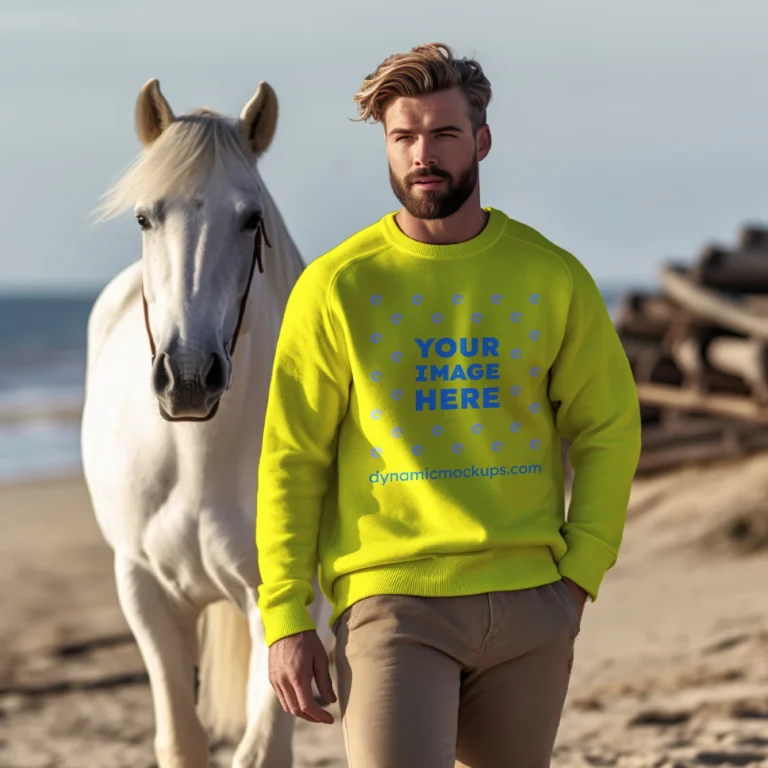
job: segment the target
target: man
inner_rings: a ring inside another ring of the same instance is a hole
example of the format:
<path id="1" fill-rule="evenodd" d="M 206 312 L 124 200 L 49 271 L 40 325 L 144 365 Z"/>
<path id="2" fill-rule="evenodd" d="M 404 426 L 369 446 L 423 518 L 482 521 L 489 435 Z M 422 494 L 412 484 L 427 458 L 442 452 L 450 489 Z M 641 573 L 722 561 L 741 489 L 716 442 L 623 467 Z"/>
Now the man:
<path id="1" fill-rule="evenodd" d="M 640 445 L 639 406 L 627 359 L 596 286 L 582 263 L 529 227 L 479 203 L 478 166 L 492 146 L 485 114 L 492 90 L 477 61 L 456 58 L 448 47 L 433 43 L 385 60 L 356 95 L 361 117 L 383 124 L 392 188 L 402 207 L 310 264 L 297 282 L 286 309 L 275 360 L 259 474 L 257 541 L 263 582 L 259 598 L 270 651 L 270 679 L 286 711 L 314 722 L 333 721 L 310 695 L 313 676 L 325 701 L 335 701 L 326 655 L 307 611 L 316 572 L 333 609 L 338 685 L 349 763 L 354 768 L 444 768 L 458 764 L 478 768 L 537 768 L 548 766 L 561 715 L 585 599 L 596 599 L 604 574 L 616 561 Z M 575 475 L 569 514 L 565 517 L 561 436 L 568 440 Z"/>

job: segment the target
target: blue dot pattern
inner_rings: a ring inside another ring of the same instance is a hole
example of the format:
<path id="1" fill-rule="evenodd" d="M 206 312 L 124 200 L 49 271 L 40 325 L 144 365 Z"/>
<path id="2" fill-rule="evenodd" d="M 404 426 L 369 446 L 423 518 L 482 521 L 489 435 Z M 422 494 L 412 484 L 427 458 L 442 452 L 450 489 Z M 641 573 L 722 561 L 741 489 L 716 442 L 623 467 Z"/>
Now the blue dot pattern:
<path id="1" fill-rule="evenodd" d="M 512 360 L 521 360 L 525 353 L 521 347 L 515 347 L 508 352 Z M 532 342 L 538 341 L 543 334 L 536 328 L 527 331 L 528 339 Z M 523 323 L 524 317 L 520 311 L 514 311 L 509 316 L 509 320 L 515 324 Z M 403 324 L 404 318 L 402 313 L 396 312 L 389 317 L 394 326 Z M 464 296 L 458 292 L 450 297 L 450 302 L 457 307 L 463 304 Z M 510 394 L 517 399 L 523 394 L 523 388 L 519 385 L 512 385 L 509 390 Z M 385 453 L 381 446 L 374 446 L 371 450 L 371 456 L 376 459 L 381 459 Z M 398 364 L 404 360 L 403 351 L 397 350 L 391 353 L 391 361 Z M 540 293 L 532 293 L 529 297 L 530 305 L 537 306 L 543 301 Z M 380 421 L 384 416 L 383 409 L 377 408 L 371 411 L 370 416 L 374 421 Z M 431 319 L 434 324 L 441 324 L 446 316 L 440 311 L 432 313 Z M 374 306 L 383 305 L 384 297 L 380 294 L 375 294 L 370 297 L 370 303 Z M 370 372 L 370 379 L 375 382 L 380 382 L 385 374 L 379 369 Z M 404 433 L 401 427 L 396 426 L 391 428 L 391 436 L 399 440 L 403 438 Z M 411 447 L 412 456 L 421 456 L 425 451 L 424 445 L 416 444 Z M 370 337 L 371 343 L 379 345 L 384 341 L 383 333 L 375 332 Z M 411 303 L 417 307 L 422 305 L 426 299 L 420 294 L 414 294 L 411 298 Z M 534 365 L 529 368 L 529 375 L 535 378 L 541 376 L 542 368 L 538 365 Z M 537 402 L 528 404 L 528 411 L 535 415 L 541 413 L 541 405 Z M 484 319 L 483 312 L 476 311 L 471 314 L 472 323 L 479 324 Z M 443 425 L 434 425 L 431 431 L 434 437 L 441 437 L 445 431 Z M 503 295 L 496 293 L 490 297 L 491 304 L 498 306 L 503 303 Z M 518 433 L 522 431 L 524 425 L 519 421 L 513 421 L 510 425 L 511 432 Z M 498 452 L 502 450 L 503 442 L 494 439 L 490 444 L 491 451 Z M 541 440 L 534 438 L 527 443 L 531 451 L 541 448 Z M 404 396 L 404 392 L 398 388 L 390 392 L 393 400 L 401 400 Z M 471 428 L 472 434 L 479 435 L 484 431 L 484 424 L 476 423 Z M 450 447 L 454 454 L 462 453 L 464 447 L 461 442 L 456 442 Z"/>

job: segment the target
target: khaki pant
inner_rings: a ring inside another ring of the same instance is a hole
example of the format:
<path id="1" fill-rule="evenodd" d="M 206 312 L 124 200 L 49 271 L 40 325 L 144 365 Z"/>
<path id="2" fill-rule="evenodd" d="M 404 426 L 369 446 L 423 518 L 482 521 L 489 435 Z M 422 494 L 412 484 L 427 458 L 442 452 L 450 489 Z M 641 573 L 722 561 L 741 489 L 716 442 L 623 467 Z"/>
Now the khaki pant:
<path id="1" fill-rule="evenodd" d="M 453 768 L 454 764 L 471 768 L 544 768 L 549 765 L 570 677 L 574 643 L 579 630 L 580 610 L 564 581 L 532 589 L 464 597 L 426 598 L 388 595 L 367 598 L 351 606 L 334 625 L 339 699 L 342 713 L 349 768 Z"/>

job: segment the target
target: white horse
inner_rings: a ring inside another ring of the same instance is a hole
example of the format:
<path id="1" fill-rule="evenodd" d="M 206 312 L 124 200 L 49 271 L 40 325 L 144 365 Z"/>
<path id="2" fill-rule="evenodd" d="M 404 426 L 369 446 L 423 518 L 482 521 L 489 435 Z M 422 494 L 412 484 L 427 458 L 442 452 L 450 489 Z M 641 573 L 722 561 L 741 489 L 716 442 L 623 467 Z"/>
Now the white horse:
<path id="1" fill-rule="evenodd" d="M 208 756 L 208 734 L 244 734 L 234 755 L 234 768 L 286 768 L 292 764 L 293 718 L 283 711 L 269 683 L 263 629 L 257 606 L 258 569 L 254 535 L 257 477 L 265 409 L 277 336 L 288 296 L 304 265 L 277 209 L 255 167 L 274 136 L 278 101 L 272 88 L 263 82 L 235 121 L 204 108 L 177 118 L 161 93 L 156 79 L 143 86 L 136 105 L 136 128 L 145 150 L 105 196 L 100 207 L 103 220 L 133 207 L 142 233 L 143 257 L 115 277 L 98 297 L 89 319 L 85 405 L 82 424 L 82 459 L 97 522 L 114 553 L 115 578 L 121 607 L 139 647 L 150 678 L 156 723 L 155 750 L 160 768 L 205 768 Z M 318 599 L 311 608 L 320 630 L 326 629 L 328 604 Z M 196 706 L 198 666 L 201 685 L 200 712 Z"/>

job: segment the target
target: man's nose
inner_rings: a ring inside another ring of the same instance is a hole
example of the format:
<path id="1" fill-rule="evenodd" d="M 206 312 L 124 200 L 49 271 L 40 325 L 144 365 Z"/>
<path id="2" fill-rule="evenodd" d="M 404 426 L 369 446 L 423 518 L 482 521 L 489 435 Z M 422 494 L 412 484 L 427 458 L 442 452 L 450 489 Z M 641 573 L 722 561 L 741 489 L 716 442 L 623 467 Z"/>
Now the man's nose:
<path id="1" fill-rule="evenodd" d="M 437 159 L 435 151 L 434 142 L 429 138 L 423 137 L 417 142 L 416 149 L 416 153 L 414 158 L 415 164 L 419 167 L 429 167 L 437 164 Z"/>

